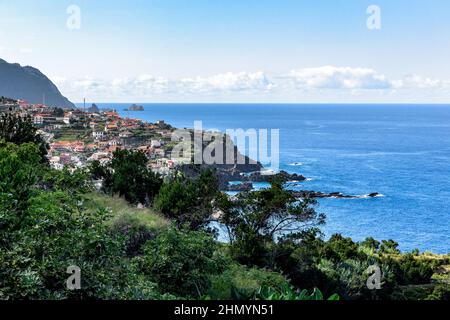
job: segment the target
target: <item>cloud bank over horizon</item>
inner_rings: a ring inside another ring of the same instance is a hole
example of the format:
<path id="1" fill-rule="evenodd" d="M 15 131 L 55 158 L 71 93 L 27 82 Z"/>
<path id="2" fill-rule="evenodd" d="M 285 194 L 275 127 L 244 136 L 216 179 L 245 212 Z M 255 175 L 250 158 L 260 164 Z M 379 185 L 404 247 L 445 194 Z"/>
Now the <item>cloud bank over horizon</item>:
<path id="1" fill-rule="evenodd" d="M 410 92 L 421 93 L 422 98 L 434 102 L 450 101 L 450 80 L 444 79 L 436 79 L 414 74 L 410 74 L 398 79 L 392 79 L 374 69 L 357 67 L 320 66 L 320 67 L 293 69 L 286 73 L 267 73 L 263 71 L 249 72 L 244 71 L 221 73 L 209 76 L 199 76 L 185 77 L 174 79 L 146 74 L 133 77 L 119 77 L 111 80 L 99 78 L 87 77 L 79 79 L 71 79 L 59 76 L 50 76 L 59 89 L 73 101 L 77 102 L 87 98 L 92 101 L 119 102 L 139 101 L 144 102 L 180 102 L 184 101 L 235 102 L 329 102 L 328 99 L 334 100 L 341 99 L 352 101 L 380 102 L 399 101 L 412 102 L 408 97 Z M 318 96 L 324 100 L 313 98 Z"/>

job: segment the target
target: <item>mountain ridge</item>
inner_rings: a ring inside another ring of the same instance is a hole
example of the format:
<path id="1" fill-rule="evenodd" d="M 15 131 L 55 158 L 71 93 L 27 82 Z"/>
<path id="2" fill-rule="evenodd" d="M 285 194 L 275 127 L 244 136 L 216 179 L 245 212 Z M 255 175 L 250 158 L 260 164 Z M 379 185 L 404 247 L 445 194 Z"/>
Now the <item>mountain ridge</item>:
<path id="1" fill-rule="evenodd" d="M 37 68 L 30 66 L 22 66 L 17 63 L 9 63 L 3 59 L 0 58 L 0 95 L 16 99 L 22 99 L 34 104 L 42 103 L 45 95 L 45 104 L 52 107 L 75 108 L 75 105 L 65 97 L 64 97 L 54 83 L 44 74 Z"/>

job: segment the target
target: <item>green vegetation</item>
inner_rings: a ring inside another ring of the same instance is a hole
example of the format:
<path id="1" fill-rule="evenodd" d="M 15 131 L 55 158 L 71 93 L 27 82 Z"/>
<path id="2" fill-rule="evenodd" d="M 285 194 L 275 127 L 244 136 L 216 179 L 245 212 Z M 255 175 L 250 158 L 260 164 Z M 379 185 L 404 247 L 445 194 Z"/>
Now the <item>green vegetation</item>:
<path id="1" fill-rule="evenodd" d="M 392 240 L 380 242 L 371 238 L 359 243 L 337 234 L 325 242 L 319 230 L 326 217 L 316 212 L 314 202 L 308 199 L 297 200 L 275 180 L 268 190 L 242 193 L 234 201 L 219 192 L 214 172 L 207 170 L 194 179 L 178 174 L 164 181 L 147 168 L 145 154 L 129 151 L 118 152 L 107 167 L 95 162 L 89 170 L 53 170 L 43 159 L 41 142 L 28 121 L 10 118 L 5 121 L 0 141 L 0 299 L 242 299 L 285 300 L 392 299 L 449 299 L 450 256 L 399 252 L 397 243 Z M 367 269 L 375 264 L 381 267 L 383 284 L 381 290 L 368 290 L 366 283 L 369 275 Z M 82 269 L 81 289 L 72 291 L 66 288 L 68 266 L 78 266 Z M 212 213 L 228 231 L 230 243 L 217 242 L 210 224 Z M 104 189 L 98 193 L 91 185 L 91 178 L 104 179 Z M 18 132 L 26 132 L 26 140 L 15 136 Z"/>
<path id="2" fill-rule="evenodd" d="M 88 137 L 90 137 L 91 133 L 90 131 L 84 130 L 69 130 L 65 129 L 62 134 L 60 131 L 55 131 L 54 136 L 55 140 L 58 141 L 68 141 L 72 142 L 77 141 L 88 141 Z"/>
<path id="3" fill-rule="evenodd" d="M 255 299 L 262 300 L 304 300 L 324 300 L 322 292 L 316 288 L 310 293 L 305 289 L 299 292 L 289 286 L 285 286 L 277 290 L 270 287 L 261 287 L 255 294 Z M 340 300 L 339 295 L 334 294 L 327 299 L 334 301 Z"/>
<path id="4" fill-rule="evenodd" d="M 6 142 L 10 142 L 19 145 L 26 143 L 32 143 L 36 144 L 39 148 L 39 153 L 41 156 L 42 162 L 46 160 L 45 156 L 47 153 L 48 146 L 42 138 L 41 136 L 36 134 L 37 130 L 34 126 L 31 118 L 27 117 L 23 118 L 14 114 L 10 113 L 0 113 L 0 140 L 4 140 Z"/>
<path id="5" fill-rule="evenodd" d="M 94 177 L 104 179 L 103 187 L 106 192 L 112 195 L 117 195 L 122 196 L 129 202 L 133 204 L 150 204 L 162 185 L 162 178 L 150 170 L 147 166 L 148 159 L 144 153 L 139 151 L 119 150 L 113 154 L 113 158 L 106 166 L 102 166 L 97 162 L 92 163 L 92 170 Z"/>
<path id="6" fill-rule="evenodd" d="M 219 195 L 217 179 L 212 171 L 205 171 L 200 173 L 199 177 L 195 179 L 188 179 L 180 173 L 168 178 L 159 191 L 154 204 L 155 209 L 162 213 L 167 218 L 176 221 L 178 227 L 186 227 L 192 230 L 198 230 L 206 228 L 211 219 L 211 214 L 214 209 L 213 202 Z"/>
<path id="7" fill-rule="evenodd" d="M 284 286 L 288 284 L 286 280 L 280 273 L 260 268 L 254 267 L 250 268 L 239 264 L 230 260 L 225 269 L 219 274 L 213 275 L 211 278 L 211 286 L 208 291 L 206 296 L 210 298 L 219 299 L 237 299 L 240 297 L 252 298 L 261 287 L 267 287 L 276 288 Z"/>
<path id="8" fill-rule="evenodd" d="M 42 164 L 38 148 L 32 144 L 23 144 L 19 146 L 9 143 L 1 143 L 0 148 L 0 237 L 1 241 L 0 260 L 0 299 L 13 299 L 110 298 L 115 296 L 114 287 L 121 287 L 124 278 L 114 274 L 115 267 L 122 264 L 120 243 L 112 237 L 108 235 L 108 231 L 103 222 L 107 217 L 105 211 L 100 209 L 88 216 L 85 211 L 78 203 L 80 190 L 70 188 L 71 184 L 56 178 L 53 184 L 48 184 L 45 175 L 50 173 L 48 168 Z M 84 286 L 82 290 L 73 293 L 66 290 L 62 285 L 66 277 L 63 271 L 70 265 L 80 266 L 83 270 Z M 69 181 L 73 178 L 70 174 L 63 178 Z"/>
<path id="9" fill-rule="evenodd" d="M 135 206 L 131 205 L 122 198 L 117 196 L 111 196 L 96 192 L 91 192 L 84 196 L 86 200 L 85 205 L 87 209 L 93 211 L 99 208 L 105 208 L 110 212 L 111 218 L 108 224 L 112 224 L 120 220 L 125 220 L 131 217 L 137 220 L 140 224 L 144 225 L 154 231 L 162 230 L 170 225 L 170 222 L 161 215 L 157 213 L 151 208 L 145 208 L 139 209 Z"/>
<path id="10" fill-rule="evenodd" d="M 17 101 L 13 99 L 7 97 L 1 96 L 0 97 L 0 104 L 17 104 Z"/>
<path id="11" fill-rule="evenodd" d="M 203 296 L 210 286 L 210 276 L 221 272 L 224 265 L 222 262 L 223 258 L 216 254 L 217 244 L 214 240 L 211 235 L 201 231 L 181 231 L 174 228 L 170 228 L 154 240 L 147 243 L 144 249 L 144 255 L 135 261 L 138 266 L 137 270 L 147 275 L 158 284 L 163 291 L 179 296 L 188 297 L 199 297 Z"/>
<path id="12" fill-rule="evenodd" d="M 241 193 L 237 196 L 237 200 L 222 199 L 220 207 L 223 212 L 220 220 L 227 228 L 230 241 L 231 254 L 238 261 L 247 265 L 263 265 L 272 260 L 270 246 L 275 244 L 277 240 L 285 236 L 295 237 L 305 230 L 310 230 L 324 223 L 325 216 L 316 212 L 312 206 L 314 202 L 308 199 L 299 201 L 288 191 L 283 188 L 280 182 L 274 181 L 269 189 L 251 192 Z"/>

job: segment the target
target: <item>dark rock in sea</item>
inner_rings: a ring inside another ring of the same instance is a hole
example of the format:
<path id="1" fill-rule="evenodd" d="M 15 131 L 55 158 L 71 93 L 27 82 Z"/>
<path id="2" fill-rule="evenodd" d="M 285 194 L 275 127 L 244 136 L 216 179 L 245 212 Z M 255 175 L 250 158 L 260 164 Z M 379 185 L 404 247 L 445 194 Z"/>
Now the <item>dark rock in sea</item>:
<path id="1" fill-rule="evenodd" d="M 373 198 L 374 197 L 378 197 L 383 196 L 381 194 L 377 193 L 371 193 L 367 196 Z"/>
<path id="2" fill-rule="evenodd" d="M 285 171 L 281 171 L 275 174 L 268 174 L 261 169 L 257 171 L 250 171 L 250 173 L 240 175 L 240 177 L 236 177 L 238 182 L 239 181 L 264 182 L 269 182 L 274 179 L 277 179 L 284 183 L 293 182 L 301 182 L 307 179 L 302 175 L 293 173 L 293 175 Z"/>
<path id="3" fill-rule="evenodd" d="M 300 190 L 302 191 L 297 191 L 293 192 L 293 195 L 298 198 L 328 198 L 349 199 L 359 199 L 370 198 L 381 197 L 382 195 L 378 193 L 371 193 L 367 195 L 347 195 L 343 194 L 340 192 L 336 192 L 326 193 L 314 191 L 306 190 Z"/>
<path id="4" fill-rule="evenodd" d="M 228 184 L 227 191 L 239 191 L 237 192 L 249 191 L 253 190 L 253 183 L 251 182 L 243 182 L 239 184 L 235 184 L 229 185 Z"/>
<path id="5" fill-rule="evenodd" d="M 86 110 L 88 111 L 86 112 L 93 113 L 99 113 L 100 111 L 97 105 L 96 104 L 92 104 L 92 106 Z"/>
<path id="6" fill-rule="evenodd" d="M 25 100 L 33 104 L 40 104 L 44 102 L 47 106 L 74 109 L 75 105 L 62 95 L 56 86 L 43 74 L 38 69 L 28 66 L 22 66 L 18 64 L 12 64 L 0 59 L 0 96 L 4 96 L 12 98 Z"/>
<path id="7" fill-rule="evenodd" d="M 294 173 L 292 174 L 289 173 L 285 171 L 281 171 L 274 176 L 277 178 L 282 180 L 280 181 L 287 182 L 292 182 L 297 181 L 299 182 L 304 181 L 307 179 L 303 175 Z"/>
<path id="8" fill-rule="evenodd" d="M 128 109 L 128 111 L 144 111 L 144 107 L 140 105 L 132 104 L 134 105 L 131 105 Z"/>

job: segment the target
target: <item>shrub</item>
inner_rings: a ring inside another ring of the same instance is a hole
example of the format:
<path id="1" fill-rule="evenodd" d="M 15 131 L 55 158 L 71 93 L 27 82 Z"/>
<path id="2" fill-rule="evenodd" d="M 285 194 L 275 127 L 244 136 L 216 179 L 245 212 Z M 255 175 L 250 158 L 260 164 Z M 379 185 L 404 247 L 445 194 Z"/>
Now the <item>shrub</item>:
<path id="1" fill-rule="evenodd" d="M 185 227 L 191 230 L 197 230 L 204 229 L 210 221 L 213 210 L 213 203 L 219 193 L 217 178 L 212 171 L 203 171 L 198 178 L 194 179 L 188 178 L 180 173 L 176 174 L 168 179 L 162 186 L 154 202 L 154 208 L 166 217 L 175 221 L 179 228 Z"/>
<path id="2" fill-rule="evenodd" d="M 336 261 L 339 261 L 354 258 L 358 255 L 358 244 L 354 242 L 351 238 L 346 238 L 339 234 L 333 234 L 325 246 L 324 249 L 325 256 L 329 259 L 332 259 Z"/>
<path id="3" fill-rule="evenodd" d="M 432 293 L 428 296 L 427 295 L 426 300 L 442 300 L 449 301 L 450 299 L 450 284 L 448 283 L 443 283 L 435 286 Z"/>
<path id="4" fill-rule="evenodd" d="M 37 129 L 33 124 L 31 117 L 27 117 L 23 118 L 15 114 L 11 113 L 0 113 L 0 140 L 7 142 L 13 143 L 17 145 L 21 145 L 27 143 L 33 143 L 37 147 L 38 151 L 37 153 L 40 157 L 40 162 L 45 163 L 47 162 L 46 156 L 47 154 L 48 145 L 42 137 L 37 133 Z"/>
<path id="5" fill-rule="evenodd" d="M 143 253 L 142 247 L 146 242 L 155 238 L 156 237 L 155 233 L 147 226 L 142 223 L 139 219 L 135 217 L 130 214 L 124 214 L 114 221 L 111 227 L 111 230 L 113 234 L 122 236 L 125 239 L 126 251 L 128 257 L 134 257 Z"/>
<path id="6" fill-rule="evenodd" d="M 291 301 L 296 300 L 301 300 L 305 301 L 310 300 L 320 301 L 324 299 L 322 292 L 318 289 L 314 288 L 311 293 L 306 290 L 297 291 L 293 288 L 287 285 L 280 288 L 262 287 L 256 292 L 254 299 L 259 300 L 287 300 Z M 340 300 L 339 295 L 333 294 L 326 300 L 331 300 L 335 301 Z"/>
<path id="7" fill-rule="evenodd" d="M 432 263 L 425 261 L 420 260 L 416 258 L 414 254 L 408 253 L 409 254 L 402 255 L 399 259 L 387 258 L 386 262 L 392 269 L 396 276 L 399 285 L 416 284 L 422 284 L 429 283 L 431 278 L 433 274 L 433 270 Z"/>
<path id="8" fill-rule="evenodd" d="M 222 258 L 215 254 L 217 245 L 213 238 L 208 234 L 204 232 L 194 231 L 180 231 L 174 228 L 170 228 L 162 233 L 154 240 L 148 242 L 144 247 L 144 256 L 133 259 L 137 270 L 148 276 L 153 281 L 157 283 L 161 292 L 165 292 L 179 296 L 188 297 L 200 297 L 206 293 L 210 286 L 210 275 L 218 273 L 222 271 Z"/>
<path id="9" fill-rule="evenodd" d="M 265 286 L 276 287 L 281 287 L 288 283 L 281 274 L 268 270 L 253 267 L 252 269 L 235 263 L 230 263 L 222 273 L 211 276 L 211 287 L 207 293 L 208 297 L 212 299 L 221 299 L 228 300 L 236 298 L 237 292 L 243 297 L 253 297 L 257 290 L 261 287 Z"/>
<path id="10" fill-rule="evenodd" d="M 162 178 L 157 174 L 151 171 L 147 166 L 148 160 L 145 154 L 139 151 L 119 150 L 113 153 L 113 159 L 105 167 L 100 168 L 98 163 L 94 163 L 91 167 L 91 175 L 95 178 L 104 178 L 103 190 L 112 195 L 117 194 L 123 197 L 132 204 L 144 204 L 148 205 L 152 203 L 153 199 L 158 192 L 162 184 Z"/>

